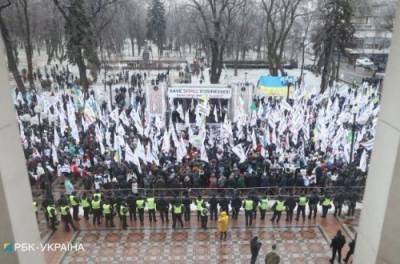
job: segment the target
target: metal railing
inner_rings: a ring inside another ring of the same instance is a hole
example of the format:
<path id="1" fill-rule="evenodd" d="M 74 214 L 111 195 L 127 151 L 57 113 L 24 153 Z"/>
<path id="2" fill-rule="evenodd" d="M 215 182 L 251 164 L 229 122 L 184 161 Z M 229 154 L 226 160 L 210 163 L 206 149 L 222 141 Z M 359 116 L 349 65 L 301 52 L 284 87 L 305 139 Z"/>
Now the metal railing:
<path id="1" fill-rule="evenodd" d="M 327 193 L 333 195 L 339 193 L 350 194 L 348 193 L 356 194 L 361 202 L 365 186 L 351 186 L 313 187 L 283 187 L 275 186 L 273 187 L 236 188 L 138 188 L 134 190 L 130 189 L 101 189 L 100 191 L 106 196 L 116 196 L 125 198 L 130 194 L 134 193 L 143 197 L 151 196 L 169 198 L 184 197 L 187 193 L 192 200 L 200 195 L 204 198 L 207 199 L 213 196 L 230 198 L 237 194 L 242 199 L 254 194 L 259 197 L 266 195 L 271 199 L 277 198 L 278 196 L 287 197 L 291 195 L 297 196 L 301 194 L 309 195 L 314 193 L 321 196 Z M 66 194 L 64 188 L 54 188 L 52 191 L 54 199 L 59 199 L 62 194 Z M 75 189 L 76 193 L 80 196 L 85 193 L 90 197 L 96 190 Z"/>

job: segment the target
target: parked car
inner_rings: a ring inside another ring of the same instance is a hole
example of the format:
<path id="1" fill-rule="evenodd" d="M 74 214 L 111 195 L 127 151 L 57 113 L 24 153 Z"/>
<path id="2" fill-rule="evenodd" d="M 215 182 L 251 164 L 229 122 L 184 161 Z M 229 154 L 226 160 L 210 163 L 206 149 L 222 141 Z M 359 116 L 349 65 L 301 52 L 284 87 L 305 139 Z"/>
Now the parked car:
<path id="1" fill-rule="evenodd" d="M 374 62 L 370 59 L 366 57 L 361 57 L 363 58 L 358 58 L 356 61 L 356 66 L 360 66 L 365 68 L 374 66 Z"/>

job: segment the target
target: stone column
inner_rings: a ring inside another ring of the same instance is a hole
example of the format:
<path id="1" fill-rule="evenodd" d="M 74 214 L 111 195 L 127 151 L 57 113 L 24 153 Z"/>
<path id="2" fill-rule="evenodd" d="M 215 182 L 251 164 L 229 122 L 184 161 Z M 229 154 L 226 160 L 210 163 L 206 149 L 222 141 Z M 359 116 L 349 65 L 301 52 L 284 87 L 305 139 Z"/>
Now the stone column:
<path id="1" fill-rule="evenodd" d="M 370 168 L 368 176 L 356 246 L 355 259 L 355 264 L 367 264 L 371 263 L 388 264 L 400 263 L 400 16 L 398 11 L 390 52 L 389 60 L 383 87 L 383 96 L 381 110 L 377 127 L 376 138 L 372 155 Z"/>
<path id="2" fill-rule="evenodd" d="M 32 202 L 32 196 L 26 166 L 26 162 L 23 154 L 15 110 L 12 101 L 8 70 L 6 66 L 6 58 L 2 39 L 0 36 L 0 81 L 1 85 L 0 90 L 0 241 L 2 248 L 0 254 L 0 263 L 44 263 L 43 255 L 40 251 L 30 252 L 22 252 L 6 253 L 3 248 L 5 243 L 35 243 L 39 247 L 40 238 L 37 224 L 34 213 Z"/>

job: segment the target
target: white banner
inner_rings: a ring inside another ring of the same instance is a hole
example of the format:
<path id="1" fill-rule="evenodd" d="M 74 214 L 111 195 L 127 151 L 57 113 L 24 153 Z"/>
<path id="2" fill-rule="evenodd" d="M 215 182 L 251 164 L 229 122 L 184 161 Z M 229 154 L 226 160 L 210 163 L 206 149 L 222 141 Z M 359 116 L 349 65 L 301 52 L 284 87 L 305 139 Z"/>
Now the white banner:
<path id="1" fill-rule="evenodd" d="M 209 98 L 220 99 L 230 99 L 232 95 L 232 91 L 231 88 L 217 87 L 204 87 L 200 86 L 178 87 L 174 87 L 174 86 L 168 88 L 168 97 L 173 98 L 199 98 L 205 96 Z"/>

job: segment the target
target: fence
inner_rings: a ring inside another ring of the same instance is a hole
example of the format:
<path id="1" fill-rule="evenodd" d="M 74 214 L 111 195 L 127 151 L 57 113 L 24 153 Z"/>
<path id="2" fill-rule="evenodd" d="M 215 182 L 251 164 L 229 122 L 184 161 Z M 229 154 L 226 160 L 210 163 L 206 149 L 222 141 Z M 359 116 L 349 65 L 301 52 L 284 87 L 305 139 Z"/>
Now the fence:
<path id="1" fill-rule="evenodd" d="M 307 195 L 314 193 L 321 195 L 328 193 L 332 195 L 342 192 L 346 194 L 353 193 L 357 194 L 360 202 L 361 201 L 365 186 L 350 186 L 352 187 L 345 186 L 323 187 L 281 187 L 277 186 L 273 187 L 238 188 L 137 188 L 134 192 L 142 197 L 150 196 L 167 198 L 184 197 L 187 193 L 192 200 L 200 195 L 204 198 L 207 199 L 215 195 L 218 197 L 224 196 L 228 198 L 238 195 L 242 199 L 247 197 L 249 195 L 256 195 L 259 197 L 266 195 L 271 199 L 277 198 L 278 196 L 287 197 L 291 195 L 298 195 L 303 193 Z M 126 197 L 132 193 L 132 189 L 102 189 L 101 191 L 107 196 L 112 195 Z M 60 188 L 54 188 L 52 192 L 54 199 L 58 199 L 61 195 L 65 193 L 65 190 Z M 94 193 L 94 190 L 76 189 L 77 194 L 81 195 L 86 192 L 89 196 Z"/>

